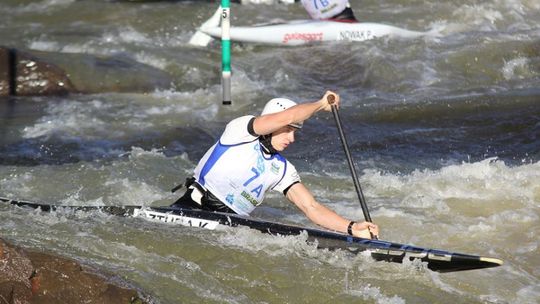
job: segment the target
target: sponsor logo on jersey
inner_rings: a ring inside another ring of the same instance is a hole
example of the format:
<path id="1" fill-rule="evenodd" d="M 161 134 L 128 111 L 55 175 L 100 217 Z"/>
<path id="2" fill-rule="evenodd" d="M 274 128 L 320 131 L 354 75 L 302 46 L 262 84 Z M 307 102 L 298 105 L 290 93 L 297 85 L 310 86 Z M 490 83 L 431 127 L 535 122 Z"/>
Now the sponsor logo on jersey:
<path id="1" fill-rule="evenodd" d="M 338 4 L 336 3 L 332 3 L 334 4 L 330 6 L 320 10 L 320 11 L 322 14 L 326 13 L 330 11 L 336 7 L 337 7 Z"/>
<path id="2" fill-rule="evenodd" d="M 260 203 L 252 197 L 248 192 L 244 191 L 242 191 L 241 196 L 243 197 L 251 203 L 252 205 L 256 206 Z"/>
<path id="3" fill-rule="evenodd" d="M 277 164 L 273 162 L 271 165 L 271 172 L 275 174 L 279 174 L 280 167 L 279 164 Z"/>
<path id="4" fill-rule="evenodd" d="M 257 163 L 256 168 L 258 171 L 258 175 L 259 175 L 265 172 L 265 163 L 263 157 L 259 155 L 257 159 Z"/>

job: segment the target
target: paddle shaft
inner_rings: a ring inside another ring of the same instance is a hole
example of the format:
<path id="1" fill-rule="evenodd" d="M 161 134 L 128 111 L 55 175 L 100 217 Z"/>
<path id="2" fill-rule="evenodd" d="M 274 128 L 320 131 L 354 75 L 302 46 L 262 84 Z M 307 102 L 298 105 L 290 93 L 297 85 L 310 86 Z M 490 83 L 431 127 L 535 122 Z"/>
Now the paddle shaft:
<path id="1" fill-rule="evenodd" d="M 372 222 L 363 193 L 361 188 L 353 161 L 351 156 L 346 138 L 343 130 L 339 113 L 337 106 L 333 104 L 336 98 L 332 95 L 327 96 L 328 101 L 331 105 L 333 114 L 337 127 L 341 140 L 344 151 L 346 155 L 349 166 L 352 176 L 353 181 L 361 206 L 365 220 L 369 222 Z"/>

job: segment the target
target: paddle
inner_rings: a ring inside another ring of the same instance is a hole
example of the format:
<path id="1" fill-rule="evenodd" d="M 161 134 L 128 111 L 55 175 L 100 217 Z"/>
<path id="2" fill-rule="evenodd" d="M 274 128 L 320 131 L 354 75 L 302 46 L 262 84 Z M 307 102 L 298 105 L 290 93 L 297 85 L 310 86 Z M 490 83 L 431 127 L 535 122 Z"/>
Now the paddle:
<path id="1" fill-rule="evenodd" d="M 357 175 L 351 155 L 349 150 L 347 141 L 343 130 L 339 113 L 337 106 L 335 104 L 335 95 L 328 95 L 327 100 L 332 107 L 332 111 L 337 127 L 341 140 L 347 159 L 352 176 L 354 185 L 359 199 L 365 220 L 369 222 L 372 222 L 371 218 Z M 371 234 L 372 238 L 377 239 L 373 234 Z"/>
<path id="2" fill-rule="evenodd" d="M 199 30 L 204 29 L 218 27 L 220 23 L 221 19 L 222 10 L 221 5 L 210 18 L 201 25 L 199 29 L 197 29 L 195 34 L 190 38 L 189 44 L 194 46 L 205 47 L 212 41 L 212 37 Z"/>

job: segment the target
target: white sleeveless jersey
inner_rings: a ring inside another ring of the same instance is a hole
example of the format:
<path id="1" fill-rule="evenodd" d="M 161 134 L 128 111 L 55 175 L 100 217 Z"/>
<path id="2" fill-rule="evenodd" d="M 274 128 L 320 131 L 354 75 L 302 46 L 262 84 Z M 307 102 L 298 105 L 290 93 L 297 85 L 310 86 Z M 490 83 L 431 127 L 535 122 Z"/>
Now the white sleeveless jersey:
<path id="1" fill-rule="evenodd" d="M 278 153 L 270 155 L 263 152 L 258 138 L 250 134 L 248 130 L 248 123 L 255 116 L 244 116 L 233 120 L 227 125 L 225 130 L 218 142 L 207 151 L 196 167 L 194 173 L 197 182 L 235 212 L 242 215 L 248 215 L 263 201 L 266 190 L 271 189 L 282 192 L 294 183 L 301 181 L 294 166 Z"/>
<path id="2" fill-rule="evenodd" d="M 328 19 L 333 17 L 345 10 L 348 4 L 348 0 L 301 0 L 304 7 L 312 19 L 320 20 L 323 19 Z"/>

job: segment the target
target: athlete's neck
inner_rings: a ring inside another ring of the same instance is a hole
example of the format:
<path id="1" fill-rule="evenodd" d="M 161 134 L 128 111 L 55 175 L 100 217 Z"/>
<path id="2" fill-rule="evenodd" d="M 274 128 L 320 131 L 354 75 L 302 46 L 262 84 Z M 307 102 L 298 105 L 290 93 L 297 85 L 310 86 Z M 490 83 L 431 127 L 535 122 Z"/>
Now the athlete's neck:
<path id="1" fill-rule="evenodd" d="M 275 149 L 274 148 L 271 143 L 272 135 L 270 134 L 268 135 L 264 135 L 259 137 L 259 141 L 262 148 L 262 151 L 267 154 L 272 155 L 277 153 L 279 152 Z"/>

